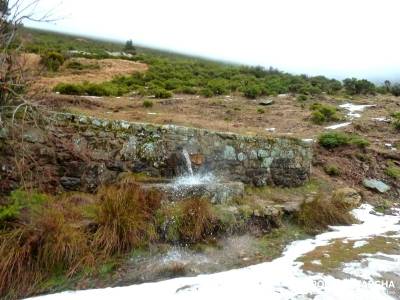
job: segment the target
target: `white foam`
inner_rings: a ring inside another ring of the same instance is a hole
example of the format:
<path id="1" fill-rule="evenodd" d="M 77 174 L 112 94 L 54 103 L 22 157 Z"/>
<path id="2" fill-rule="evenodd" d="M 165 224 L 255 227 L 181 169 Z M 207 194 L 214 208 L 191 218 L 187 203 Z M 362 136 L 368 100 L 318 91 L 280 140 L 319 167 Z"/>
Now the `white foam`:
<path id="1" fill-rule="evenodd" d="M 65 292 L 58 294 L 40 297 L 38 299 L 54 300 L 81 299 L 124 299 L 141 298 L 152 299 L 156 298 L 169 299 L 204 299 L 227 298 L 238 299 L 242 298 L 269 299 L 305 299 L 311 297 L 315 299 L 393 299 L 388 295 L 384 286 L 375 284 L 365 286 L 360 278 L 373 281 L 380 277 L 380 272 L 389 271 L 395 274 L 400 274 L 400 256 L 393 255 L 383 261 L 376 257 L 370 257 L 368 265 L 356 262 L 346 264 L 344 271 L 351 275 L 363 275 L 357 278 L 341 279 L 329 275 L 310 273 L 304 273 L 298 258 L 320 246 L 329 245 L 334 239 L 350 239 L 361 240 L 390 232 L 400 232 L 400 227 L 397 216 L 377 216 L 370 213 L 373 208 L 369 205 L 364 205 L 352 213 L 363 223 L 347 226 L 337 226 L 331 227 L 332 231 L 321 234 L 312 239 L 296 241 L 289 245 L 282 256 L 272 261 L 249 267 L 213 274 L 194 277 L 178 278 L 159 282 L 142 284 L 125 287 L 90 290 L 75 292 Z"/>

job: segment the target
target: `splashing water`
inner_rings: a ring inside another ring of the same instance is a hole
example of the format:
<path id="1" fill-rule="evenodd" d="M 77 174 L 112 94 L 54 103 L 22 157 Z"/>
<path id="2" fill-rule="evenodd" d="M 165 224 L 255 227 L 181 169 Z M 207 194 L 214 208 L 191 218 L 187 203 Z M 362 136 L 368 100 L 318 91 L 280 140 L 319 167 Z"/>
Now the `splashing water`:
<path id="1" fill-rule="evenodd" d="M 173 183 L 176 188 L 177 188 L 188 186 L 193 186 L 207 184 L 218 182 L 216 178 L 213 174 L 209 173 L 203 174 L 193 174 L 192 172 L 192 175 L 188 176 L 177 177 Z"/>
<path id="2" fill-rule="evenodd" d="M 182 153 L 185 159 L 186 168 L 189 174 L 189 175 L 193 176 L 193 171 L 190 157 L 188 152 L 185 148 L 184 150 L 183 148 Z"/>

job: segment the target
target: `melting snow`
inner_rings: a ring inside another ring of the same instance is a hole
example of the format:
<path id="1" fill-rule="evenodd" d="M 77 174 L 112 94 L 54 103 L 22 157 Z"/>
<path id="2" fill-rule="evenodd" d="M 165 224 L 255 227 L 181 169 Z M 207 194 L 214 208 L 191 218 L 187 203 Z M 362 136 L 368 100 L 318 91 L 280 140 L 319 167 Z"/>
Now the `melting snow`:
<path id="1" fill-rule="evenodd" d="M 312 239 L 297 241 L 291 243 L 281 257 L 272 261 L 249 267 L 208 275 L 202 275 L 195 277 L 179 278 L 158 282 L 123 287 L 60 293 L 36 298 L 45 300 L 90 299 L 155 299 L 159 298 L 166 299 L 238 299 L 242 298 L 273 299 L 304 299 L 308 298 L 319 299 L 392 299 L 383 285 L 375 284 L 365 285 L 363 280 L 374 281 L 380 277 L 381 271 L 388 271 L 392 274 L 400 274 L 400 255 L 381 256 L 385 259 L 365 256 L 368 263 L 358 262 L 345 264 L 345 270 L 348 274 L 358 276 L 345 279 L 339 279 L 332 276 L 316 273 L 304 273 L 301 268 L 302 263 L 296 260 L 319 246 L 326 246 L 336 239 L 353 239 L 359 241 L 390 232 L 400 232 L 399 216 L 378 216 L 371 214 L 372 209 L 371 205 L 364 205 L 352 212 L 362 223 L 349 226 L 337 226 L 331 227 L 332 231 L 318 235 Z"/>
<path id="2" fill-rule="evenodd" d="M 351 125 L 351 122 L 347 122 L 343 123 L 332 125 L 324 128 L 327 129 L 332 129 L 332 130 L 344 127 Z"/>
<path id="3" fill-rule="evenodd" d="M 358 105 L 350 103 L 345 103 L 345 104 L 338 106 L 340 107 L 348 111 L 348 112 L 347 116 L 351 119 L 358 118 L 362 117 L 361 116 L 360 112 L 362 112 L 367 108 L 377 106 L 375 105 Z"/>

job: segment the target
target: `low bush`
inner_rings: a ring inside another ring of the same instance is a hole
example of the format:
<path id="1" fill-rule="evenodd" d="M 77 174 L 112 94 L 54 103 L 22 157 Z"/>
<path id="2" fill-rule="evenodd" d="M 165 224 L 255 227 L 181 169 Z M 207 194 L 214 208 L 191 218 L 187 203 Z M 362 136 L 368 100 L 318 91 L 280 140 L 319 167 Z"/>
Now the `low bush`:
<path id="1" fill-rule="evenodd" d="M 265 112 L 265 110 L 261 108 L 258 108 L 257 111 L 257 113 L 262 114 L 266 113 Z"/>
<path id="2" fill-rule="evenodd" d="M 98 84 L 86 82 L 82 84 L 71 84 L 61 83 L 56 86 L 53 90 L 61 94 L 70 95 L 78 95 L 99 96 L 121 96 L 128 92 L 128 87 L 111 82 L 107 82 Z"/>
<path id="3" fill-rule="evenodd" d="M 65 60 L 64 56 L 61 53 L 57 52 L 48 52 L 44 54 L 40 56 L 42 57 L 41 58 L 40 63 L 44 66 L 45 66 L 47 70 L 55 72 L 59 70 L 59 69 L 63 64 Z"/>
<path id="4" fill-rule="evenodd" d="M 86 70 L 95 70 L 100 69 L 100 66 L 97 64 L 83 64 L 78 61 L 74 61 L 76 60 L 72 61 L 71 61 L 66 64 L 66 68 L 74 70 L 79 70 L 77 71 Z"/>
<path id="5" fill-rule="evenodd" d="M 157 88 L 153 90 L 152 91 L 153 95 L 154 93 L 155 98 L 166 99 L 166 98 L 170 98 L 172 97 L 172 93 L 163 88 Z"/>
<path id="6" fill-rule="evenodd" d="M 19 217 L 22 210 L 25 209 L 30 209 L 30 210 L 34 209 L 42 204 L 47 201 L 47 197 L 45 195 L 32 191 L 28 193 L 28 192 L 21 190 L 17 190 L 12 192 L 9 198 L 9 204 L 0 206 L 0 228 L 5 226 L 7 222 L 15 220 Z"/>
<path id="7" fill-rule="evenodd" d="M 396 112 L 391 114 L 392 120 L 391 122 L 393 127 L 397 130 L 400 130 L 400 112 Z"/>
<path id="8" fill-rule="evenodd" d="M 324 169 L 325 173 L 331 176 L 339 176 L 341 173 L 340 169 L 335 165 L 327 165 L 323 167 L 325 168 Z"/>
<path id="9" fill-rule="evenodd" d="M 390 91 L 394 96 L 399 97 L 400 95 L 400 84 L 396 84 L 392 86 L 391 85 Z"/>
<path id="10" fill-rule="evenodd" d="M 329 149 L 338 148 L 336 147 L 344 146 L 353 145 L 357 146 L 361 148 L 367 147 L 370 143 L 365 139 L 357 135 L 353 134 L 349 134 L 342 132 L 328 132 L 320 135 L 318 139 L 319 144 L 323 147 Z"/>
<path id="11" fill-rule="evenodd" d="M 148 108 L 154 107 L 152 106 L 154 105 L 153 102 L 151 100 L 147 100 L 147 99 L 143 101 L 143 107 Z"/>
<path id="12" fill-rule="evenodd" d="M 308 96 L 304 94 L 301 94 L 297 96 L 297 100 L 301 102 L 307 101 L 308 100 Z"/>
<path id="13" fill-rule="evenodd" d="M 207 98 L 213 97 L 214 95 L 213 91 L 209 88 L 203 88 L 200 92 L 201 95 Z"/>
<path id="14" fill-rule="evenodd" d="M 314 103 L 311 107 L 312 112 L 311 119 L 313 123 L 318 124 L 322 124 L 326 122 L 336 121 L 340 120 L 340 116 L 338 114 L 336 107 L 330 105 L 318 103 Z"/>
<path id="15" fill-rule="evenodd" d="M 245 97 L 252 99 L 254 99 L 261 95 L 262 93 L 262 89 L 257 85 L 248 85 L 243 89 L 243 93 Z"/>
<path id="16" fill-rule="evenodd" d="M 300 211 L 296 215 L 296 219 L 299 224 L 309 233 L 317 233 L 328 228 L 328 226 L 333 225 L 348 225 L 354 223 L 355 221 L 354 217 L 350 213 L 350 208 L 338 199 L 325 199 L 323 195 L 318 195 L 313 201 L 309 202 L 304 202 L 301 206 Z"/>

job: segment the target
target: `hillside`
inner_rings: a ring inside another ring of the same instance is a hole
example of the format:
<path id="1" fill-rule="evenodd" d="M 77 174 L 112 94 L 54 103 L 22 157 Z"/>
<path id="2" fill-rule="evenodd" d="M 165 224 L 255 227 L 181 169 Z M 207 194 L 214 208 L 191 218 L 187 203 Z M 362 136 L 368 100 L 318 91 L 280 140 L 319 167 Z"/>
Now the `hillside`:
<path id="1" fill-rule="evenodd" d="M 352 78 L 340 81 L 322 76 L 295 75 L 271 68 L 235 65 L 106 41 L 22 28 L 15 43 L 23 45 L 17 59 L 25 81 L 13 105 L 1 107 L 0 138 L 0 280 L 0 297 L 15 299 L 70 290 L 122 286 L 231 270 L 264 262 L 271 283 L 263 281 L 263 286 L 272 286 L 274 268 L 289 268 L 278 259 L 294 253 L 290 260 L 295 283 L 302 278 L 311 282 L 318 276 L 339 286 L 345 278 L 360 280 L 345 264 L 362 264 L 366 256 L 384 262 L 381 256 L 399 255 L 397 219 L 400 195 L 400 87 L 388 82 L 383 86 L 377 86 L 367 80 Z M 185 283 L 190 278 L 177 280 L 171 289 L 192 291 Z M 209 277 L 224 283 L 223 273 Z M 301 252 L 295 247 L 301 238 L 305 248 Z M 382 279 L 399 276 L 382 271 Z M 332 225 L 337 225 L 337 231 L 325 233 Z M 366 223 L 348 226 L 357 223 L 355 216 Z"/>

